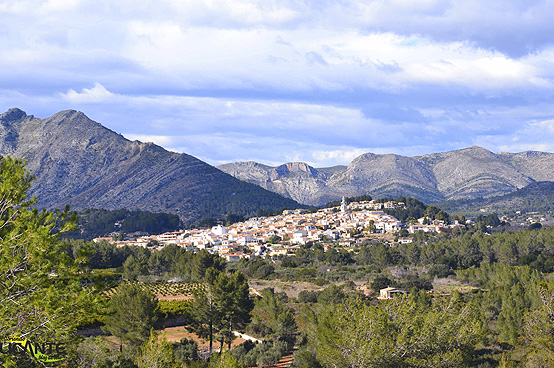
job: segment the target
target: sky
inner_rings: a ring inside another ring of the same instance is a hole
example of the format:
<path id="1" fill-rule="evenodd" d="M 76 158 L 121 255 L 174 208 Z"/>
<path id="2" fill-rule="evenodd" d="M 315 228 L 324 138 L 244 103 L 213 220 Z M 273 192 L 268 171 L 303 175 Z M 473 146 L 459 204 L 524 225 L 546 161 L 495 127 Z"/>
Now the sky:
<path id="1" fill-rule="evenodd" d="M 367 0 L 363 1 L 289 0 L 152 0 L 0 0 L 0 113 L 15 106 L 41 119 L 72 108 L 131 140 L 153 142 L 173 151 L 187 153 L 214 165 L 251 160 L 271 165 L 301 160 L 317 167 L 345 165 L 364 152 L 393 153 L 410 156 L 447 151 L 478 145 L 495 152 L 554 151 L 554 0 Z"/>

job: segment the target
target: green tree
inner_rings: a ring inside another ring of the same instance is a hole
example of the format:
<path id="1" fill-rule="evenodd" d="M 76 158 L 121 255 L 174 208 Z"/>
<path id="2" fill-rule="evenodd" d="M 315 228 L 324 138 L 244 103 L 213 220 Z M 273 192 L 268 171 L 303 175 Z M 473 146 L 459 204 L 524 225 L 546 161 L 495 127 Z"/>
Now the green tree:
<path id="1" fill-rule="evenodd" d="M 192 322 L 186 327 L 190 330 L 193 331 L 201 337 L 209 339 L 209 350 L 212 351 L 213 347 L 213 342 L 214 328 L 217 328 L 221 318 L 221 313 L 217 305 L 214 290 L 211 286 L 212 286 L 219 272 L 213 268 L 208 268 L 206 271 L 205 282 L 199 287 L 193 290 L 193 296 L 194 300 L 191 309 Z"/>
<path id="2" fill-rule="evenodd" d="M 262 290 L 260 299 L 256 300 L 254 309 L 252 312 L 253 318 L 252 322 L 248 327 L 249 331 L 255 335 L 266 340 L 272 340 L 276 341 L 281 340 L 286 341 L 290 346 L 294 343 L 297 327 L 292 311 L 286 303 L 286 295 L 275 293 L 273 289 L 269 288 Z"/>
<path id="3" fill-rule="evenodd" d="M 313 351 L 306 349 L 298 350 L 294 353 L 293 367 L 298 368 L 321 368 L 321 365 L 317 359 L 316 355 Z"/>
<path id="4" fill-rule="evenodd" d="M 213 286 L 216 293 L 216 303 L 220 311 L 222 318 L 222 331 L 220 339 L 222 345 L 224 340 L 228 342 L 228 348 L 231 349 L 231 343 L 234 338 L 233 330 L 238 329 L 243 329 L 250 320 L 250 313 L 254 306 L 249 294 L 249 287 L 248 282 L 243 273 L 238 271 L 229 277 L 221 272 L 216 279 Z"/>
<path id="5" fill-rule="evenodd" d="M 192 263 L 192 276 L 195 281 L 201 282 L 205 279 L 206 275 L 206 271 L 210 268 L 214 268 L 215 270 L 222 271 L 225 267 L 225 260 L 216 254 L 211 254 L 205 250 L 201 250 L 195 254 Z"/>
<path id="6" fill-rule="evenodd" d="M 515 284 L 506 288 L 502 295 L 502 304 L 500 313 L 497 322 L 497 330 L 499 333 L 499 338 L 504 341 L 507 341 L 515 345 L 517 342 L 523 327 L 523 323 L 522 318 L 526 309 L 528 309 L 529 305 L 526 300 L 523 286 L 518 282 Z"/>
<path id="7" fill-rule="evenodd" d="M 281 241 L 281 237 L 275 234 L 271 236 L 268 240 L 268 242 L 272 244 L 279 243 Z"/>
<path id="8" fill-rule="evenodd" d="M 102 337 L 88 337 L 79 344 L 75 350 L 73 359 L 71 361 L 72 365 L 82 368 L 95 368 L 105 366 L 111 364 L 112 353 L 109 347 L 109 343 Z"/>
<path id="9" fill-rule="evenodd" d="M 449 214 L 442 210 L 441 210 L 435 215 L 436 220 L 444 221 L 447 225 L 450 221 L 450 218 Z"/>
<path id="10" fill-rule="evenodd" d="M 537 230 L 542 228 L 542 224 L 538 222 L 534 222 L 536 223 L 533 223 L 528 226 L 528 230 Z"/>
<path id="11" fill-rule="evenodd" d="M 376 226 L 374 220 L 370 220 L 368 223 L 368 225 L 365 229 L 366 231 L 370 233 L 374 233 L 376 229 Z"/>
<path id="12" fill-rule="evenodd" d="M 192 339 L 182 338 L 179 343 L 174 343 L 173 345 L 174 349 L 174 353 L 176 360 L 183 364 L 187 364 L 191 362 L 199 359 L 198 352 L 198 347 L 197 342 Z"/>
<path id="13" fill-rule="evenodd" d="M 392 284 L 392 280 L 384 275 L 379 275 L 381 276 L 377 276 L 372 282 L 371 285 L 371 289 L 375 291 L 375 292 L 379 292 L 380 290 L 391 286 Z"/>
<path id="14" fill-rule="evenodd" d="M 338 285 L 332 284 L 324 289 L 318 296 L 318 303 L 327 305 L 330 304 L 339 304 L 344 300 L 346 296 L 342 289 Z"/>
<path id="15" fill-rule="evenodd" d="M 231 354 L 229 353 L 225 353 L 211 359 L 209 367 L 212 368 L 241 368 L 245 367 Z"/>
<path id="16" fill-rule="evenodd" d="M 406 298 L 400 298 L 375 305 L 366 304 L 358 300 L 351 300 L 346 303 L 329 307 L 318 315 L 316 335 L 311 337 L 316 341 L 318 359 L 327 367 L 354 367 L 358 368 L 387 367 L 458 367 L 466 365 L 471 358 L 477 341 L 481 332 L 480 325 L 470 307 L 463 304 L 457 294 L 449 298 L 435 298 L 430 306 L 413 302 Z"/>
<path id="17" fill-rule="evenodd" d="M 250 312 L 253 308 L 253 304 L 249 297 L 249 288 L 247 278 L 240 272 L 236 272 L 230 276 L 213 268 L 207 268 L 203 286 L 194 290 L 194 301 L 191 309 L 191 313 L 193 320 L 193 324 L 189 327 L 201 337 L 209 338 L 210 344 L 210 352 L 213 347 L 213 340 L 216 332 L 222 347 L 225 341 L 230 344 L 234 337 L 233 332 L 234 329 L 243 327 L 250 321 Z"/>
<path id="18" fill-rule="evenodd" d="M 156 251 L 151 253 L 148 261 L 148 271 L 150 275 L 157 275 L 161 276 L 165 274 L 169 270 L 170 260 L 166 258 L 164 254 L 160 251 Z"/>
<path id="19" fill-rule="evenodd" d="M 117 290 L 111 297 L 109 305 L 110 312 L 104 319 L 105 326 L 104 329 L 120 339 L 121 343 L 129 344 L 131 348 L 137 348 L 147 340 L 150 334 L 150 331 L 156 321 L 156 316 L 157 300 L 151 292 L 142 288 L 135 284 L 124 284 L 119 286 Z"/>
<path id="20" fill-rule="evenodd" d="M 79 283 L 79 274 L 85 261 L 84 255 L 75 260 L 69 257 L 64 245 L 58 239 L 59 234 L 74 229 L 76 218 L 70 218 L 68 208 L 63 212 L 38 211 L 35 206 L 36 200 L 27 198 L 27 191 L 30 187 L 33 177 L 24 169 L 24 161 L 8 157 L 0 158 L 0 339 L 11 337 L 20 337 L 36 343 L 43 343 L 52 341 L 68 343 L 72 340 L 71 332 L 84 321 L 86 311 L 92 308 L 97 289 L 94 285 L 86 290 Z M 0 353 L 0 362 L 7 366 L 14 363 L 19 367 L 26 366 L 18 358 Z"/>
<path id="21" fill-rule="evenodd" d="M 149 258 L 148 251 L 140 247 L 136 255 L 130 255 L 123 264 L 124 270 L 124 275 L 126 279 L 131 281 L 135 281 L 139 276 L 148 274 L 148 262 Z"/>
<path id="22" fill-rule="evenodd" d="M 277 326 L 276 333 L 278 337 L 277 340 L 281 340 L 287 342 L 291 348 L 293 346 L 296 339 L 297 325 L 291 310 L 287 310 L 278 316 L 277 321 Z"/>
<path id="23" fill-rule="evenodd" d="M 539 293 L 541 300 L 541 306 L 533 310 L 529 310 L 525 317 L 525 334 L 529 341 L 532 349 L 528 357 L 528 367 L 546 367 L 554 365 L 554 288 L 552 284 L 542 283 L 539 287 Z"/>
<path id="24" fill-rule="evenodd" d="M 173 353 L 173 346 L 165 338 L 161 341 L 158 341 L 158 337 L 153 328 L 150 332 L 150 338 L 140 347 L 140 354 L 136 360 L 139 368 L 176 368 L 180 366 L 177 362 Z"/>

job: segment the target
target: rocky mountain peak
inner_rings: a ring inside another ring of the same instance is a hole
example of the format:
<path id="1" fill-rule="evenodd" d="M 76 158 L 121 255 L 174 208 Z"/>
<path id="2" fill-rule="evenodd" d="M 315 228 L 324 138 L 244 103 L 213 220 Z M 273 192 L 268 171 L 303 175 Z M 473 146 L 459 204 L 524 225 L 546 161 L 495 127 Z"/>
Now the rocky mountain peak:
<path id="1" fill-rule="evenodd" d="M 474 156 L 488 156 L 495 155 L 494 153 L 482 147 L 478 146 L 472 146 L 465 149 L 463 149 L 456 151 L 451 151 L 453 152 L 457 152 Z"/>
<path id="2" fill-rule="evenodd" d="M 9 123 L 17 121 L 23 120 L 27 115 L 24 111 L 18 108 L 11 108 L 6 112 L 0 115 L 0 120 L 4 123 Z"/>
<path id="3" fill-rule="evenodd" d="M 124 209 L 138 209 L 156 212 L 167 212 L 177 214 L 186 222 L 208 217 L 220 217 L 232 211 L 238 214 L 251 215 L 261 208 L 272 210 L 298 207 L 298 203 L 237 179 L 189 155 L 170 152 L 152 143 L 132 142 L 89 118 L 82 112 L 71 110 L 61 111 L 48 118 L 40 119 L 29 116 L 19 109 L 12 109 L 0 116 L 0 155 L 9 155 L 24 159 L 28 162 L 26 167 L 35 177 L 29 195 L 37 197 L 39 208 L 63 208 L 67 203 L 75 210 L 86 208 Z M 24 124 L 13 124 L 5 122 L 24 120 Z"/>
<path id="4" fill-rule="evenodd" d="M 267 175 L 251 175 L 252 171 L 245 167 L 229 164 L 219 167 L 237 178 L 248 178 L 249 182 L 256 183 L 268 189 L 310 205 L 321 205 L 329 201 L 339 199 L 343 196 L 353 196 L 369 194 L 377 198 L 382 197 L 411 196 L 427 202 L 433 202 L 448 199 L 466 199 L 501 195 L 512 192 L 535 181 L 554 181 L 554 154 L 542 152 L 503 153 L 497 154 L 479 146 L 474 146 L 447 152 L 425 154 L 421 156 L 409 157 L 393 154 L 383 154 L 365 153 L 354 159 L 349 166 L 328 171 L 299 163 L 281 165 Z M 307 175 L 299 175 L 301 168 L 310 168 L 318 175 L 312 179 Z"/>
<path id="5" fill-rule="evenodd" d="M 350 164 L 351 165 L 355 165 L 361 162 L 373 160 L 377 158 L 378 156 L 377 154 L 371 153 L 365 153 L 355 158 Z"/>
<path id="6" fill-rule="evenodd" d="M 280 175 L 286 175 L 290 173 L 297 173 L 301 174 L 304 173 L 315 176 L 317 175 L 317 170 L 305 163 L 301 162 L 291 162 L 279 166 L 274 170 Z"/>
<path id="7" fill-rule="evenodd" d="M 58 112 L 46 120 L 53 122 L 59 123 L 80 122 L 84 122 L 91 123 L 98 126 L 102 126 L 101 125 L 93 121 L 87 116 L 82 112 L 75 110 L 66 110 Z"/>

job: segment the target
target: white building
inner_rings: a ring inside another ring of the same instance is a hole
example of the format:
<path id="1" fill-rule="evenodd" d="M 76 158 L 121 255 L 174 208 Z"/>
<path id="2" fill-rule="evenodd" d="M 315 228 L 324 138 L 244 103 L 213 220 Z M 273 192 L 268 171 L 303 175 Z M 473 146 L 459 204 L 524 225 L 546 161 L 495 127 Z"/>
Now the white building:
<path id="1" fill-rule="evenodd" d="M 405 291 L 401 289 L 390 287 L 386 287 L 388 288 L 382 289 L 380 290 L 380 294 L 379 299 L 392 299 L 397 296 L 405 294 Z"/>
<path id="2" fill-rule="evenodd" d="M 227 229 L 224 227 L 220 225 L 218 225 L 216 226 L 211 228 L 211 232 L 216 235 L 221 236 L 227 234 Z"/>

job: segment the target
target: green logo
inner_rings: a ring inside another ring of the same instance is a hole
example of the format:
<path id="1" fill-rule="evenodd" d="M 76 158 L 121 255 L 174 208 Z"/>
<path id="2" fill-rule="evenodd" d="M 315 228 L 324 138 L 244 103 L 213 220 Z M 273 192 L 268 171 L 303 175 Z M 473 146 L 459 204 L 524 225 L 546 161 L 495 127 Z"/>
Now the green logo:
<path id="1" fill-rule="evenodd" d="M 48 342 L 47 343 L 39 344 L 33 343 L 26 339 L 14 337 L 10 337 L 0 340 L 0 353 L 9 355 L 28 354 L 37 360 L 43 363 L 51 363 L 65 360 L 61 357 L 65 352 L 65 344 Z"/>

